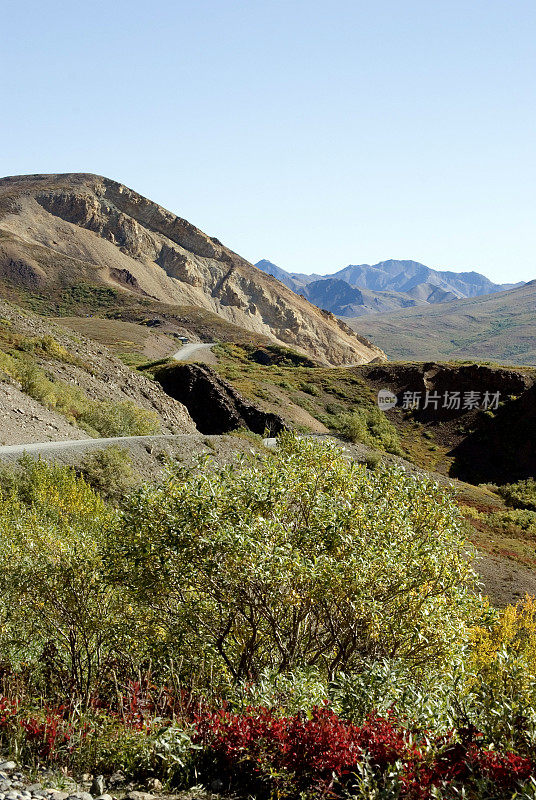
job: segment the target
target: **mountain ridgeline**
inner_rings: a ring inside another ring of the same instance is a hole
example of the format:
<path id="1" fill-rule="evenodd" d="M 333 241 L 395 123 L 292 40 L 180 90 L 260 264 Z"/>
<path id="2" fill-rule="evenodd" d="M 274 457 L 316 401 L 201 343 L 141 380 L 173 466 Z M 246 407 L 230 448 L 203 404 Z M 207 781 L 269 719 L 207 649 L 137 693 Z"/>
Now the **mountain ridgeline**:
<path id="1" fill-rule="evenodd" d="M 264 340 L 294 348 L 324 365 L 360 364 L 384 358 L 384 353 L 329 312 L 322 311 L 193 225 L 121 184 L 107 178 L 88 174 L 18 176 L 0 179 L 0 296 L 46 315 L 79 317 L 110 316 L 128 321 L 174 319 L 188 330 L 187 322 L 194 319 L 198 329 L 205 329 L 214 336 L 214 325 L 257 341 Z"/>
<path id="2" fill-rule="evenodd" d="M 350 265 L 331 275 L 289 273 L 266 259 L 256 263 L 258 268 L 275 277 L 295 292 L 304 296 L 313 303 L 339 316 L 352 318 L 369 314 L 386 312 L 408 307 L 432 305 L 457 299 L 481 296 L 513 288 L 513 284 L 495 284 L 478 272 L 465 272 L 437 271 L 415 261 L 390 259 L 374 265 Z"/>

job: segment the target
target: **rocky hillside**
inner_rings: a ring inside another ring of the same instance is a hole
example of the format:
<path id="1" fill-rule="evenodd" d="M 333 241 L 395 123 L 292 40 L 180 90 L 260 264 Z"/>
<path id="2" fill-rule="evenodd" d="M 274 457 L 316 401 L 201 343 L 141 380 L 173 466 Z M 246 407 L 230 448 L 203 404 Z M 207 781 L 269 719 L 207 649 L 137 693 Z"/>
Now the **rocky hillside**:
<path id="1" fill-rule="evenodd" d="M 5 445 L 106 436 L 164 433 L 196 433 L 196 427 L 185 407 L 167 395 L 157 383 L 128 368 L 101 345 L 71 333 L 59 326 L 0 300 L 0 444 Z"/>
<path id="2" fill-rule="evenodd" d="M 324 364 L 366 363 L 384 355 L 365 338 L 355 333 L 331 314 L 321 311 L 188 222 L 120 184 L 99 176 L 82 174 L 17 176 L 0 180 L 0 275 L 4 292 L 22 302 L 30 296 L 34 299 L 53 298 L 59 314 L 68 312 L 75 298 L 86 293 L 106 302 L 106 290 L 117 290 L 153 311 L 159 305 L 199 308 L 243 329 L 298 349 Z"/>
<path id="3" fill-rule="evenodd" d="M 419 363 L 369 365 L 355 369 L 375 390 L 388 389 L 397 395 L 398 405 L 387 412 L 387 416 L 399 425 L 416 424 L 412 432 L 413 442 L 425 431 L 429 442 L 434 442 L 436 455 L 443 448 L 442 464 L 435 467 L 472 484 L 491 483 L 503 484 L 536 477 L 536 369 L 524 367 L 510 368 L 471 364 Z"/>

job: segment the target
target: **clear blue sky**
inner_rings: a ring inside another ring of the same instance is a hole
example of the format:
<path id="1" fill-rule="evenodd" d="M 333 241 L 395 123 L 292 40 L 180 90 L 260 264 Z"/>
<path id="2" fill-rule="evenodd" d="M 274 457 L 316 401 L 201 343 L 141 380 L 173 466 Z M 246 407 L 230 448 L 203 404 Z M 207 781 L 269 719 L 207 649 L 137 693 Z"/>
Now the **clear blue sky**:
<path id="1" fill-rule="evenodd" d="M 388 258 L 413 258 L 435 268 L 477 269 L 500 282 L 536 278 L 536 3 L 532 0 L 349 0 L 232 0 L 72 2 L 3 0 L 0 38 L 1 86 L 0 173 L 96 172 L 121 181 L 184 217 L 252 261 L 268 258 L 289 270 L 331 272 L 350 263 L 371 263 Z"/>

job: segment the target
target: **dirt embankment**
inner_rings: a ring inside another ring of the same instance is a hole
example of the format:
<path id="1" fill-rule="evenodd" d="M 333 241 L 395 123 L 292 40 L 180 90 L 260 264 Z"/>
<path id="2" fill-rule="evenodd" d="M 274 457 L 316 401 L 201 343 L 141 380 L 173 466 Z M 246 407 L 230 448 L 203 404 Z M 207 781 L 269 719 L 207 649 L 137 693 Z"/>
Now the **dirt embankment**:
<path id="1" fill-rule="evenodd" d="M 216 372 L 206 365 L 184 363 L 168 366 L 155 371 L 155 378 L 166 392 L 186 406 L 199 431 L 206 434 L 223 434 L 239 428 L 246 428 L 253 432 L 261 435 L 268 431 L 270 435 L 274 435 L 286 429 L 285 423 L 278 415 L 263 411 L 255 405 L 247 401 L 228 383 L 218 376 Z"/>
<path id="2" fill-rule="evenodd" d="M 486 482 L 506 483 L 536 475 L 536 369 L 526 368 L 517 369 L 473 364 L 441 364 L 429 362 L 410 364 L 391 364 L 358 367 L 358 372 L 376 389 L 389 389 L 397 395 L 397 408 L 386 413 L 395 423 L 400 424 L 410 419 L 419 422 L 433 435 L 435 441 L 447 450 L 451 460 L 450 475 L 474 484 Z M 413 397 L 418 398 L 418 407 L 403 409 Z"/>

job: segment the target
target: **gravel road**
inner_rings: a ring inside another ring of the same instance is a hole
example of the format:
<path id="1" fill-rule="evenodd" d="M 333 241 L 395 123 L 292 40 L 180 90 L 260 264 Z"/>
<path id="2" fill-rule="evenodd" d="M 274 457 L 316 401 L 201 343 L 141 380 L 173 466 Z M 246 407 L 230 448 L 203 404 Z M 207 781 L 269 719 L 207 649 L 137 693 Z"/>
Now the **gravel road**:
<path id="1" fill-rule="evenodd" d="M 204 350 L 210 350 L 216 344 L 214 343 L 193 343 L 185 345 L 172 356 L 176 361 L 183 361 L 191 359 L 197 353 Z"/>
<path id="2" fill-rule="evenodd" d="M 0 446 L 0 458 L 5 457 L 15 457 L 25 454 L 37 454 L 44 453 L 51 454 L 70 449 L 89 449 L 94 448 L 101 449 L 110 444 L 134 442 L 150 442 L 156 440 L 173 440 L 180 438 L 196 436 L 196 434 L 184 434 L 180 435 L 162 434 L 157 435 L 82 439 L 51 442 L 32 443 Z"/>

